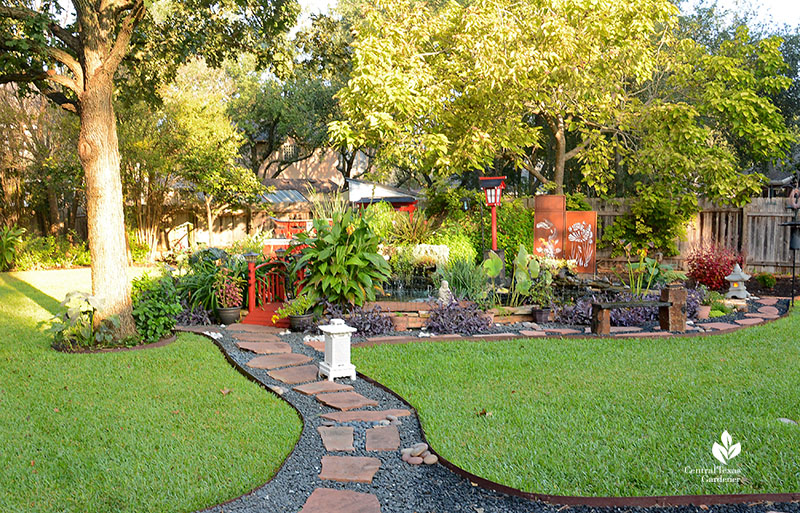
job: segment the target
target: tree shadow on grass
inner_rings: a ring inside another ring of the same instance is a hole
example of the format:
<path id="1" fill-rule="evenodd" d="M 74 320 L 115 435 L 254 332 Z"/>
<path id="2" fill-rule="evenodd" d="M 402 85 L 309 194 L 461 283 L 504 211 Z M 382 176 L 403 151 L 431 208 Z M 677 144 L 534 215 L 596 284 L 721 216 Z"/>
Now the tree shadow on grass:
<path id="1" fill-rule="evenodd" d="M 61 309 L 60 301 L 53 298 L 42 291 L 34 287 L 28 283 L 9 274 L 0 274 L 0 281 L 4 282 L 10 287 L 16 290 L 24 296 L 29 298 L 51 314 L 56 315 Z"/>

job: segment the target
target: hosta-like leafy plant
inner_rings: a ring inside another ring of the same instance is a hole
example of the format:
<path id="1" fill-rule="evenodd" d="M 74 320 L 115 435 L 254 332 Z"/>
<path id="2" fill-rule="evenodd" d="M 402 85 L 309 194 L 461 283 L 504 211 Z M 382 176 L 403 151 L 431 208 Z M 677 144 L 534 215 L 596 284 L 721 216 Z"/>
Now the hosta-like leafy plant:
<path id="1" fill-rule="evenodd" d="M 300 234 L 298 238 L 301 244 L 307 245 L 295 263 L 293 273 L 298 274 L 303 271 L 301 282 L 305 293 L 316 299 L 324 299 L 335 304 L 347 303 L 360 306 L 365 302 L 374 300 L 376 291 L 380 291 L 390 275 L 390 268 L 386 261 L 377 251 L 380 240 L 369 228 L 365 221 L 351 210 L 334 214 L 331 225 L 327 220 L 314 220 L 315 236 Z"/>
<path id="2" fill-rule="evenodd" d="M 11 267 L 16 255 L 16 248 L 22 241 L 22 236 L 25 231 L 25 228 L 19 228 L 15 227 L 0 227 L 0 271 L 4 271 Z"/>

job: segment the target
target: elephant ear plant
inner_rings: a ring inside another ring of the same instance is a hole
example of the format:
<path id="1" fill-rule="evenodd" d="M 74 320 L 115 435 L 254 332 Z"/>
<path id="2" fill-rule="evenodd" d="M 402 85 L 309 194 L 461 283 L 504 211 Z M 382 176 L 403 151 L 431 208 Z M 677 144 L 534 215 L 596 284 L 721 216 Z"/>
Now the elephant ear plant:
<path id="1" fill-rule="evenodd" d="M 516 306 L 527 300 L 546 308 L 550 302 L 550 287 L 552 283 L 552 273 L 541 265 L 535 255 L 529 254 L 521 244 L 519 250 L 513 262 L 514 268 L 514 274 L 512 282 L 511 301 L 511 306 Z"/>
<path id="2" fill-rule="evenodd" d="M 293 267 L 293 274 L 299 276 L 303 273 L 300 282 L 305 293 L 310 295 L 314 300 L 323 299 L 335 304 L 349 304 L 361 307 L 366 301 L 374 301 L 376 292 L 382 290 L 382 286 L 390 277 L 390 267 L 384 258 L 378 254 L 379 237 L 374 234 L 361 216 L 349 209 L 344 212 L 333 213 L 332 224 L 322 218 L 314 221 L 315 237 L 305 233 L 298 236 L 298 243 L 305 246 Z"/>

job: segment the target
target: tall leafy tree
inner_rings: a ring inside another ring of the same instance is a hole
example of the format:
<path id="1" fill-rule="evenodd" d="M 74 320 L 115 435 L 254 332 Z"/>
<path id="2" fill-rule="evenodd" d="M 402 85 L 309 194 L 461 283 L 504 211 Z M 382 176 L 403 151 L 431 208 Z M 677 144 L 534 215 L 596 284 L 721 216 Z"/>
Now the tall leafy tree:
<path id="1" fill-rule="evenodd" d="M 204 61 L 197 59 L 182 67 L 175 81 L 165 88 L 164 94 L 167 122 L 174 124 L 178 173 L 184 182 L 182 186 L 201 200 L 206 219 L 210 245 L 214 245 L 214 222 L 222 212 L 234 206 L 242 206 L 255 201 L 259 193 L 263 192 L 263 186 L 251 171 L 238 165 L 236 160 L 244 139 L 226 113 L 226 105 L 234 86 L 223 70 L 209 68 Z"/>
<path id="2" fill-rule="evenodd" d="M 114 80 L 123 63 L 128 81 L 145 87 L 171 75 L 184 57 L 194 54 L 205 55 L 212 64 L 219 64 L 227 55 L 244 50 L 254 51 L 262 64 L 268 62 L 273 55 L 273 46 L 268 44 L 296 18 L 296 4 L 290 0 L 189 0 L 180 2 L 140 0 L 71 0 L 72 12 L 64 12 L 57 0 L 7 0 L 0 8 L 0 83 L 20 82 L 80 117 L 78 153 L 85 173 L 93 290 L 95 294 L 105 299 L 105 306 L 97 317 L 98 321 L 111 314 L 119 314 L 121 320 L 120 337 L 134 333 L 135 327 L 131 314 L 130 287 L 128 282 L 119 149 L 113 103 Z"/>

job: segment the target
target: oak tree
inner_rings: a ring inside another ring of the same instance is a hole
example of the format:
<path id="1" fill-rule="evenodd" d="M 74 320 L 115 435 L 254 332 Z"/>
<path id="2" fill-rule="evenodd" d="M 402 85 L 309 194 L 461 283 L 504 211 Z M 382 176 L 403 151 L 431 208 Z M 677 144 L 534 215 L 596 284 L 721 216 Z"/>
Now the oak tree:
<path id="1" fill-rule="evenodd" d="M 57 0 L 6 0 L 0 8 L 0 83 L 14 82 L 24 84 L 80 117 L 78 152 L 85 174 L 93 293 L 106 301 L 97 321 L 113 314 L 120 315 L 121 325 L 118 336 L 134 334 L 127 269 L 119 148 L 113 102 L 115 79 L 123 66 L 126 81 L 145 87 L 170 76 L 181 61 L 189 55 L 201 54 L 213 64 L 220 64 L 225 57 L 241 50 L 253 50 L 263 65 L 272 57 L 271 41 L 294 21 L 297 12 L 296 3 L 290 0 L 188 0 L 180 2 L 144 0 L 71 0 L 72 12 L 65 12 Z"/>

